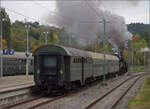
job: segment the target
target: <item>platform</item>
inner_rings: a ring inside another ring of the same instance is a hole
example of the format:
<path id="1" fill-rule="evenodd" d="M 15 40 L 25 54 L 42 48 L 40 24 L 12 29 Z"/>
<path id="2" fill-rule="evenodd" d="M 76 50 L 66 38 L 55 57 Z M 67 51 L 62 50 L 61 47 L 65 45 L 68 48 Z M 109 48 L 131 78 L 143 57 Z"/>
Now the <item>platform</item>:
<path id="1" fill-rule="evenodd" d="M 18 75 L 16 76 L 10 76 L 4 77 L 1 79 L 0 80 L 0 90 L 3 90 L 9 88 L 22 86 L 23 85 L 34 84 L 33 75 L 27 75 L 29 76 L 23 75 Z"/>

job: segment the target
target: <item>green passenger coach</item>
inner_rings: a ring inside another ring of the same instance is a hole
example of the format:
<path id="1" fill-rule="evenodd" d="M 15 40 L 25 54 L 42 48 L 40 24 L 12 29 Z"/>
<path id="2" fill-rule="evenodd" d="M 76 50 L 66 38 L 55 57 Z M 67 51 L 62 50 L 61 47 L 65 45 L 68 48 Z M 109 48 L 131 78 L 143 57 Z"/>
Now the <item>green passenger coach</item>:
<path id="1" fill-rule="evenodd" d="M 63 46 L 57 45 L 45 45 L 36 49 L 34 53 L 33 52 L 34 60 L 34 79 L 36 86 L 42 90 L 46 90 L 49 94 L 50 93 L 54 90 L 68 88 L 70 88 L 75 85 L 84 85 L 103 76 L 103 61 L 104 59 L 103 54 L 95 53 L 91 52 Z M 106 61 L 107 75 L 113 75 L 119 72 L 119 60 L 116 56 L 110 55 L 106 55 Z"/>

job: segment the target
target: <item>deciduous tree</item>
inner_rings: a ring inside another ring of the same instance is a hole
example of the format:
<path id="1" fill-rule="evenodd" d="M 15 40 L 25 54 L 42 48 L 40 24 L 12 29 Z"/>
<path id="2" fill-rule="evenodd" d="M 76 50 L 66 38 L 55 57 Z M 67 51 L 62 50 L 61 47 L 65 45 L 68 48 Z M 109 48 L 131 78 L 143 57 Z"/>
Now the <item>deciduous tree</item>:
<path id="1" fill-rule="evenodd" d="M 4 8 L 2 8 L 0 14 L 0 21 L 3 21 L 1 22 L 0 23 L 2 23 L 2 26 L 3 38 L 4 39 L 7 41 L 7 45 L 9 49 L 10 47 L 10 38 L 11 40 L 10 36 L 11 22 L 9 16 L 6 12 Z"/>

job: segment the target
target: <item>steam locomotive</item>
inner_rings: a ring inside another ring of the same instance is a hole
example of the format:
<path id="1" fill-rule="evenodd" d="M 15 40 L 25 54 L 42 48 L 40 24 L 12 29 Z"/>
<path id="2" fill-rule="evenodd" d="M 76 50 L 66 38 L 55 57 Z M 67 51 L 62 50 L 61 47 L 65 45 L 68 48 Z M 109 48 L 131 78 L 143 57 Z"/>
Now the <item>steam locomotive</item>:
<path id="1" fill-rule="evenodd" d="M 103 66 L 104 58 L 103 54 L 86 51 L 68 47 L 66 47 L 58 45 L 45 45 L 36 49 L 34 53 L 33 52 L 34 60 L 34 76 L 35 86 L 39 89 L 43 91 L 45 91 L 49 94 L 56 90 L 69 89 L 74 86 L 81 86 L 89 83 L 97 79 L 99 79 L 103 77 Z M 111 55 L 106 55 L 106 73 L 107 71 L 106 78 L 114 77 L 112 76 L 123 74 L 127 72 L 127 67 L 125 62 L 122 57 L 119 57 Z"/>

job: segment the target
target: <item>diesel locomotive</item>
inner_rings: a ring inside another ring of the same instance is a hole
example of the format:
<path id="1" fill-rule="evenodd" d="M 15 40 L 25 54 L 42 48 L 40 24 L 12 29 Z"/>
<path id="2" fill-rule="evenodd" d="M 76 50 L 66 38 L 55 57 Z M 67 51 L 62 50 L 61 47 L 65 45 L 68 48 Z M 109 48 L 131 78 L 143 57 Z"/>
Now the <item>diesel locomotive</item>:
<path id="1" fill-rule="evenodd" d="M 34 77 L 35 85 L 38 89 L 48 92 L 46 93 L 51 93 L 55 90 L 59 90 L 71 88 L 73 86 L 81 86 L 98 79 L 102 78 L 103 74 L 103 66 L 104 58 L 103 54 L 86 51 L 68 47 L 66 47 L 58 45 L 45 45 L 36 49 L 34 53 L 33 52 L 34 60 Z M 120 61 L 118 57 L 116 56 L 110 55 L 106 55 L 106 73 L 107 71 L 106 78 L 111 77 L 117 75 L 115 74 L 120 75 L 120 73 L 125 73 L 127 68 L 126 69 L 125 61 Z"/>

